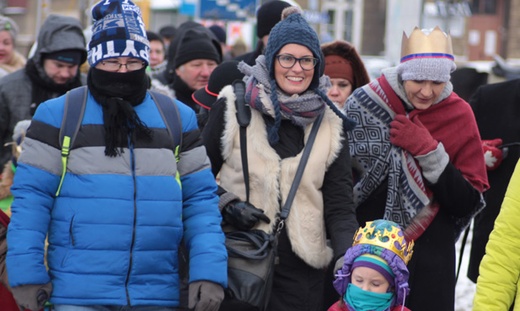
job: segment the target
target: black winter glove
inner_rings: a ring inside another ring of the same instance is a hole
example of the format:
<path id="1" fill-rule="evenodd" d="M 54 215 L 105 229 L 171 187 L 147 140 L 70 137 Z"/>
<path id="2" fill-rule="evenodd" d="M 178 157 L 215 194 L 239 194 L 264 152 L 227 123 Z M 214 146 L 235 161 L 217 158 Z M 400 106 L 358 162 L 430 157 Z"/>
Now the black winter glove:
<path id="1" fill-rule="evenodd" d="M 257 208 L 248 202 L 240 201 L 232 201 L 225 206 L 222 210 L 222 216 L 224 220 L 227 224 L 231 225 L 240 230 L 246 231 L 252 228 L 261 220 L 267 223 L 270 223 L 270 219 L 264 214 L 263 210 Z"/>

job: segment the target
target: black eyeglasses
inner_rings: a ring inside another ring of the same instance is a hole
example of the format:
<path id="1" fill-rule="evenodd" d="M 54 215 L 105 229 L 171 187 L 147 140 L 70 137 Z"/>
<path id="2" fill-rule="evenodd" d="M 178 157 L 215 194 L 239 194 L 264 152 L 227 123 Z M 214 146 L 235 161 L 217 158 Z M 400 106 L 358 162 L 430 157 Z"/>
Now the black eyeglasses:
<path id="1" fill-rule="evenodd" d="M 318 59 L 313 57 L 307 57 L 297 58 L 291 55 L 287 54 L 282 54 L 275 56 L 278 61 L 281 67 L 288 69 L 292 68 L 296 63 L 298 61 L 303 70 L 311 70 L 317 65 L 318 61 Z"/>
<path id="2" fill-rule="evenodd" d="M 109 71 L 116 71 L 120 70 L 122 66 L 125 66 L 128 71 L 133 71 L 142 69 L 145 65 L 145 63 L 141 61 L 130 61 L 125 64 L 119 63 L 118 61 L 112 60 L 114 61 L 108 60 L 106 61 L 102 61 L 103 68 Z"/>

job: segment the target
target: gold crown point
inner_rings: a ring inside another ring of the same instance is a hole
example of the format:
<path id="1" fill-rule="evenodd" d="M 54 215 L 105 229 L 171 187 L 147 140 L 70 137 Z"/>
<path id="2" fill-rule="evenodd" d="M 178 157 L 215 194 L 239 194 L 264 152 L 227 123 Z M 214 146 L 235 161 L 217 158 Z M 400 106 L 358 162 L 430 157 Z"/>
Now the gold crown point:
<path id="1" fill-rule="evenodd" d="M 420 54 L 437 54 L 444 55 L 445 57 L 453 59 L 453 53 L 451 36 L 442 31 L 439 26 L 435 26 L 432 31 L 427 34 L 422 30 L 417 27 L 415 27 L 408 37 L 404 31 L 403 32 L 401 52 L 401 63 L 406 56 Z"/>
<path id="2" fill-rule="evenodd" d="M 403 232 L 397 224 L 393 222 L 385 220 L 376 220 L 374 221 L 367 222 L 364 228 L 359 228 L 354 236 L 353 246 L 361 244 L 371 245 L 390 250 L 398 256 L 407 264 L 412 257 L 414 241 L 406 242 Z"/>

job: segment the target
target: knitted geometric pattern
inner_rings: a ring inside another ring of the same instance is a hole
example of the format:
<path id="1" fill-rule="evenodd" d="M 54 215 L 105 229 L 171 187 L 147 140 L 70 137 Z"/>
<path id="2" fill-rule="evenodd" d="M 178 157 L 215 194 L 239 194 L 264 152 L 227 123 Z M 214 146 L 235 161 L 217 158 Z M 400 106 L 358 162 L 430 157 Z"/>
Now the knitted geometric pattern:
<path id="1" fill-rule="evenodd" d="M 92 17 L 94 22 L 92 28 L 92 38 L 89 44 L 88 58 L 88 62 L 92 68 L 102 60 L 120 57 L 130 57 L 140 59 L 148 65 L 149 61 L 149 42 L 146 36 L 145 26 L 141 16 L 139 7 L 129 0 L 105 0 L 98 3 L 92 10 Z"/>

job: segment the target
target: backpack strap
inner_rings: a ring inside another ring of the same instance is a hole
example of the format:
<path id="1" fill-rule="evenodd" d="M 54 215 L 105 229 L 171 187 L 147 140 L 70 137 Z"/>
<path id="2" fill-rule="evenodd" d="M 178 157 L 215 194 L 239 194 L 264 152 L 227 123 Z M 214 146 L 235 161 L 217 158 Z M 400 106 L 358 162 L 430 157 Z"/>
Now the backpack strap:
<path id="1" fill-rule="evenodd" d="M 149 91 L 152 97 L 158 108 L 162 118 L 166 125 L 168 133 L 173 140 L 175 148 L 175 154 L 178 162 L 178 156 L 179 148 L 182 142 L 182 124 L 178 108 L 173 99 L 170 97 L 155 91 Z"/>
<path id="2" fill-rule="evenodd" d="M 170 97 L 155 91 L 149 91 L 149 92 L 153 100 L 156 104 L 170 136 L 173 140 L 174 146 L 174 153 L 176 162 L 179 162 L 179 155 L 180 147 L 182 143 L 182 123 L 178 109 L 178 107 L 174 100 Z M 181 185 L 179 170 L 177 170 L 175 177 L 180 187 Z"/>
<path id="3" fill-rule="evenodd" d="M 68 91 L 66 94 L 63 117 L 59 134 L 59 141 L 61 146 L 62 172 L 60 182 L 56 193 L 56 197 L 59 196 L 67 168 L 68 158 L 70 151 L 75 139 L 76 135 L 79 130 L 84 114 L 87 96 L 87 86 L 82 86 Z"/>

